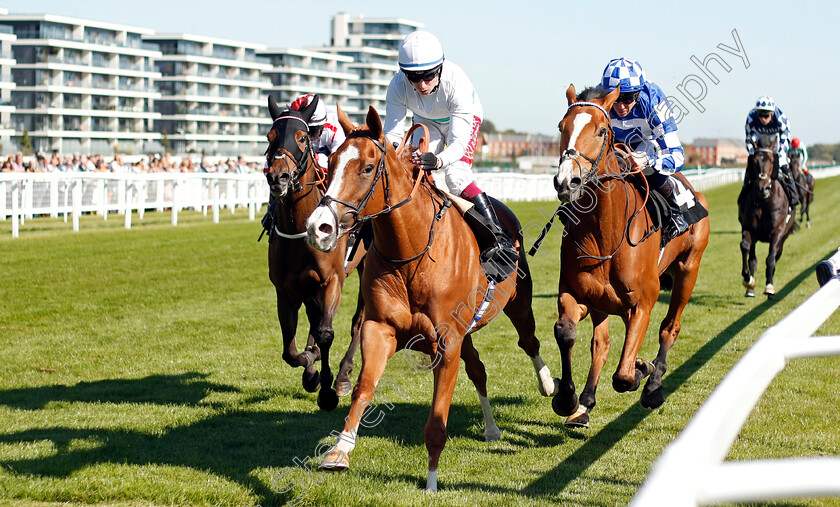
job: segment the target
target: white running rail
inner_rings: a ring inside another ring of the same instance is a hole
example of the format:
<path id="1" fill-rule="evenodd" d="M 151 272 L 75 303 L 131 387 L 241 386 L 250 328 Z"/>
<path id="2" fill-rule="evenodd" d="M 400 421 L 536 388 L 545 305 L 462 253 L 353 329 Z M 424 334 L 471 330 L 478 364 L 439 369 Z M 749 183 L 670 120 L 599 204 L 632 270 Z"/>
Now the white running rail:
<path id="1" fill-rule="evenodd" d="M 12 219 L 12 237 L 18 237 L 20 225 L 26 220 L 41 215 L 72 217 L 74 231 L 79 231 L 79 216 L 83 213 L 95 213 L 107 220 L 113 212 L 124 215 L 125 227 L 131 228 L 132 212 L 136 211 L 141 219 L 146 210 L 172 210 L 172 225 L 177 225 L 179 211 L 189 208 L 201 211 L 206 215 L 210 210 L 214 222 L 218 222 L 220 209 L 227 208 L 233 213 L 237 207 L 248 207 L 249 220 L 254 220 L 256 212 L 269 198 L 269 189 L 264 175 L 260 173 L 241 174 L 185 173 L 0 173 L 0 220 Z"/>
<path id="2" fill-rule="evenodd" d="M 808 357 L 840 355 L 840 336 L 811 336 L 840 306 L 840 250 L 829 259 L 817 265 L 817 275 L 822 287 L 786 317 L 767 330 L 726 376 L 678 436 L 663 452 L 630 505 L 638 507 L 665 506 L 690 506 L 726 503 L 756 502 L 795 497 L 840 496 L 840 457 L 819 457 L 734 461 L 723 461 L 755 405 L 776 375 L 782 371 L 789 360 Z"/>

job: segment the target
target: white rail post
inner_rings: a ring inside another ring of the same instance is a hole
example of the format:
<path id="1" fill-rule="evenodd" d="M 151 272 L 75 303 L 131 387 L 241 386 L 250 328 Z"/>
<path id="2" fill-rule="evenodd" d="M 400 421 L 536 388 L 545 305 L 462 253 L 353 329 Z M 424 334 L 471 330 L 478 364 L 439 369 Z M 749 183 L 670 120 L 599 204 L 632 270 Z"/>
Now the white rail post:
<path id="1" fill-rule="evenodd" d="M 20 225 L 19 218 L 20 211 L 19 208 L 20 188 L 21 182 L 17 181 L 12 183 L 12 192 L 11 196 L 12 202 L 12 213 L 11 217 L 12 221 L 12 237 L 15 238 L 19 237 L 19 227 Z"/>
<path id="2" fill-rule="evenodd" d="M 148 192 L 147 185 L 147 180 L 143 180 L 135 183 L 135 193 L 137 202 L 138 216 L 139 220 L 143 220 L 145 211 Z"/>
<path id="3" fill-rule="evenodd" d="M 33 216 L 34 190 L 34 179 L 26 179 L 22 189 L 23 193 L 23 206 L 21 222 L 22 226 L 25 222 L 24 218 L 32 220 Z"/>
<path id="4" fill-rule="evenodd" d="M 50 215 L 53 219 L 58 217 L 58 184 L 60 180 L 56 179 L 50 182 Z"/>
<path id="5" fill-rule="evenodd" d="M 180 207 L 180 196 L 181 180 L 175 179 L 173 182 L 172 192 L 173 194 L 173 202 L 171 210 L 171 225 L 177 226 L 178 220 L 178 215 Z"/>
<path id="6" fill-rule="evenodd" d="M 125 191 L 125 219 L 124 226 L 127 230 L 131 228 L 132 215 L 131 194 L 134 187 L 134 182 L 126 180 Z"/>
<path id="7" fill-rule="evenodd" d="M 213 223 L 219 223 L 220 192 L 220 179 L 214 179 L 212 183 L 213 193 L 213 200 L 212 204 L 213 208 Z"/>
<path id="8" fill-rule="evenodd" d="M 8 212 L 7 195 L 7 183 L 3 180 L 0 184 L 0 220 L 6 220 Z"/>
<path id="9" fill-rule="evenodd" d="M 77 233 L 80 229 L 80 217 L 82 201 L 82 179 L 77 179 L 73 181 L 72 192 L 73 190 L 72 205 L 73 209 L 72 213 L 73 217 L 72 221 L 73 225 L 73 231 Z"/>
<path id="10" fill-rule="evenodd" d="M 256 198 L 255 183 L 253 180 L 249 180 L 247 189 L 248 191 L 248 203 L 249 217 L 249 221 L 254 221 L 256 212 Z"/>

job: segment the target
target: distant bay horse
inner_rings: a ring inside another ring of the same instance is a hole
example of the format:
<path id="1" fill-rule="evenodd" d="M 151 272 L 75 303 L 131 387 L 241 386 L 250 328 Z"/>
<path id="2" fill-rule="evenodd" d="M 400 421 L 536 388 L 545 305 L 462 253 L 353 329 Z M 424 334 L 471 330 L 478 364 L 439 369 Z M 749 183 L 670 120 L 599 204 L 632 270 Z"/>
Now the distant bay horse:
<path id="1" fill-rule="evenodd" d="M 660 231 L 652 233 L 653 223 L 644 203 L 649 196 L 637 189 L 624 170 L 626 165 L 615 150 L 609 111 L 620 92 L 619 87 L 607 94 L 601 89 L 587 89 L 578 97 L 572 85 L 566 92 L 568 110 L 559 125 L 561 158 L 555 182 L 559 200 L 576 210 L 567 222 L 562 243 L 558 303 L 559 317 L 555 326 L 555 336 L 562 355 L 562 374 L 559 393 L 554 397 L 553 408 L 558 415 L 567 416 L 566 425 L 588 427 L 590 413 L 596 403 L 595 391 L 610 348 L 609 315 L 619 315 L 627 328 L 619 364 L 612 378 L 613 387 L 617 392 L 636 391 L 644 377 L 650 376 L 641 395 L 641 405 L 647 408 L 658 408 L 664 401 L 662 377 L 666 371 L 666 357 L 681 329 L 680 318 L 693 290 L 710 229 L 707 216 L 690 226 L 688 230 L 660 249 Z M 652 309 L 660 294 L 660 276 L 667 273 L 674 280 L 667 314 L 659 329 L 659 351 L 652 364 L 637 357 L 650 322 Z M 591 365 L 586 383 L 578 399 L 572 375 L 572 349 L 576 340 L 576 325 L 589 314 L 594 328 L 591 349 Z M 708 209 L 704 195 L 695 192 L 697 202 Z M 677 175 L 684 186 L 691 187 L 682 176 Z"/>
<path id="2" fill-rule="evenodd" d="M 479 265 L 479 247 L 465 219 L 452 206 L 451 196 L 439 191 L 411 161 L 408 149 L 399 156 L 383 132 L 379 115 L 372 106 L 367 113 L 366 124 L 356 128 L 339 108 L 339 120 L 348 138 L 330 159 L 331 183 L 321 204 L 308 220 L 308 242 L 317 248 L 329 252 L 343 234 L 365 222 L 372 223 L 374 239 L 366 261 L 361 288 L 365 304 L 361 342 L 362 368 L 353 392 L 350 411 L 336 445 L 322 458 L 321 469 L 338 470 L 349 468 L 348 456 L 355 446 L 359 427 L 388 361 L 398 350 L 415 350 L 432 356 L 434 387 L 430 415 L 424 431 L 429 458 L 426 490 L 436 491 L 439 460 L 447 438 L 447 421 L 459 368 L 459 358 L 464 361 L 467 374 L 476 387 L 484 416 L 486 441 L 500 437 L 487 397 L 485 369 L 473 344 L 472 334 L 504 310 L 518 332 L 519 345 L 532 360 L 543 396 L 554 395 L 558 383 L 540 357 L 532 307 L 532 281 L 522 251 L 522 238 L 517 220 L 507 207 L 493 202 L 501 222 L 513 235 L 512 241 L 520 253 L 517 271 L 491 289 Z"/>
<path id="3" fill-rule="evenodd" d="M 800 213 L 798 221 L 801 223 L 807 216 L 806 227 L 811 229 L 810 214 L 810 206 L 814 198 L 814 193 L 815 181 L 813 176 L 805 168 L 801 166 L 801 159 L 797 156 L 792 156 L 789 161 L 791 172 L 794 178 L 799 195 L 800 203 Z"/>
<path id="4" fill-rule="evenodd" d="M 750 155 L 745 174 L 745 194 L 739 205 L 739 219 L 742 230 L 742 239 L 740 245 L 742 256 L 742 283 L 746 288 L 745 297 L 755 297 L 755 280 L 754 276 L 757 265 L 755 250 L 756 243 L 760 241 L 769 243 L 765 272 L 766 282 L 764 294 L 770 297 L 776 295 L 773 283 L 776 264 L 781 257 L 784 244 L 789 235 L 796 230 L 795 217 L 790 214 L 788 197 L 782 183 L 779 179 L 780 175 L 776 136 L 761 135 L 754 147 L 754 155 Z"/>
<path id="5" fill-rule="evenodd" d="M 274 122 L 268 134 L 267 164 L 264 170 L 271 190 L 273 216 L 268 217 L 269 245 L 269 277 L 276 289 L 277 311 L 284 343 L 282 357 L 291 366 L 304 368 L 302 379 L 303 387 L 311 393 L 319 389 L 318 406 L 325 410 L 332 410 L 338 405 L 338 396 L 349 393 L 351 387 L 349 375 L 353 367 L 353 357 L 358 341 L 363 305 L 359 295 L 351 331 L 351 344 L 341 364 L 334 390 L 331 385 L 333 378 L 329 363 L 329 355 L 334 336 L 333 321 L 338 310 L 344 281 L 355 268 L 362 270 L 360 263 L 365 254 L 364 244 L 345 268 L 347 238 L 342 238 L 331 253 L 327 253 L 311 248 L 305 241 L 305 222 L 322 197 L 325 189 L 324 175 L 318 166 L 308 133 L 308 123 L 317 103 L 316 99 L 300 111 L 282 111 L 269 95 L 269 111 Z M 300 306 L 305 306 L 310 327 L 304 352 L 299 354 L 295 340 Z M 320 374 L 314 363 L 321 360 Z"/>

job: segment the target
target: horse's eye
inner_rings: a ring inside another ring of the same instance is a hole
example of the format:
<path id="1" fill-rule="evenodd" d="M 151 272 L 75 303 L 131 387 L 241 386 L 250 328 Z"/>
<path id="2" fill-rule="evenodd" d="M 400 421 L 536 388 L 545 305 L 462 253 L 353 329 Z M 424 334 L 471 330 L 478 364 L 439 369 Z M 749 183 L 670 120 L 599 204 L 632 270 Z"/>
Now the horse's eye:
<path id="1" fill-rule="evenodd" d="M 604 137 L 606 134 L 606 129 L 602 127 L 599 131 L 598 136 L 600 137 Z"/>
<path id="2" fill-rule="evenodd" d="M 368 164 L 364 167 L 363 172 L 365 174 L 367 174 L 373 171 L 374 170 L 374 166 L 372 164 Z"/>

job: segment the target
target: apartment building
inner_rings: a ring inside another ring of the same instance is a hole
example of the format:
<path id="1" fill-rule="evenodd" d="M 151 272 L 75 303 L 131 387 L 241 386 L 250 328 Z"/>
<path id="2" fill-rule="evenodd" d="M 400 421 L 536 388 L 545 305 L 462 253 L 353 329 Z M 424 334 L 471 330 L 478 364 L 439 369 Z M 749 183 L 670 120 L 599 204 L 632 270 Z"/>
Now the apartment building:
<path id="1" fill-rule="evenodd" d="M 153 112 L 153 102 L 159 96 L 153 85 L 160 74 L 154 71 L 152 62 L 160 53 L 143 45 L 142 36 L 153 32 L 149 29 L 48 14 L 22 15 L 0 14 L 0 24 L 10 26 L 15 38 L 10 41 L 14 62 L 11 66 L 15 87 L 10 90 L 11 103 L 15 109 L 9 113 L 17 142 L 27 133 L 35 151 L 77 152 L 110 154 L 115 152 L 138 153 L 144 151 L 149 143 L 156 142 L 161 136 L 152 129 L 152 122 L 158 115 Z"/>
<path id="2" fill-rule="evenodd" d="M 155 111 L 159 116 L 155 123 L 155 128 L 170 151 L 177 153 L 195 153 L 225 155 L 258 155 L 264 151 L 265 135 L 272 122 L 266 112 L 267 91 L 272 85 L 264 74 L 272 70 L 272 66 L 267 59 L 257 56 L 257 52 L 267 49 L 263 45 L 190 34 L 144 35 L 144 41 L 153 45 L 162 53 L 157 59 L 157 69 L 161 76 L 158 81 L 159 98 L 155 103 Z"/>
<path id="3" fill-rule="evenodd" d="M 282 48 L 258 51 L 257 55 L 268 60 L 271 65 L 271 69 L 263 73 L 272 84 L 268 90 L 282 108 L 299 96 L 308 93 L 317 94 L 330 106 L 339 103 L 346 113 L 352 101 L 359 95 L 349 84 L 357 78 L 357 74 L 350 71 L 348 66 L 354 62 L 352 57 L 333 53 L 301 49 Z"/>
<path id="4" fill-rule="evenodd" d="M 0 25 L 0 154 L 7 154 L 15 151 L 16 146 L 12 141 L 14 134 L 11 119 L 11 114 L 15 109 L 11 102 L 11 91 L 15 86 L 12 76 L 12 68 L 15 63 L 12 51 L 12 43 L 17 39 L 10 26 Z M 9 14 L 7 9 L 0 8 L 0 16 Z"/>

